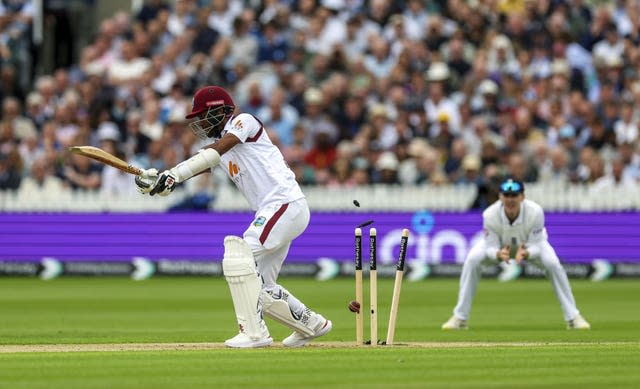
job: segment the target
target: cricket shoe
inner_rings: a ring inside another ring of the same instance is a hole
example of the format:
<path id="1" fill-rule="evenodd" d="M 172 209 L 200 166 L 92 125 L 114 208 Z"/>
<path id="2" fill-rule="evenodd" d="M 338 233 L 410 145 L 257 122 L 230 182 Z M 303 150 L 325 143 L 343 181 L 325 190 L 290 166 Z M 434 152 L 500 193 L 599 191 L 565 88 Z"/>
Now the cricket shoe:
<path id="1" fill-rule="evenodd" d="M 273 342 L 273 340 L 264 322 L 261 326 L 261 337 L 258 339 L 253 339 L 242 330 L 235 336 L 225 341 L 225 346 L 233 348 L 257 348 L 270 346 Z"/>
<path id="2" fill-rule="evenodd" d="M 284 346 L 293 348 L 296 347 L 302 347 L 315 338 L 322 336 L 329 332 L 332 328 L 332 321 L 325 319 L 321 314 L 314 313 L 310 319 L 309 325 L 308 327 L 313 329 L 313 335 L 309 335 L 296 331 L 282 341 Z"/>
<path id="3" fill-rule="evenodd" d="M 579 314 L 573 319 L 568 321 L 567 324 L 567 329 L 585 330 L 589 330 L 591 327 L 589 323 Z"/>
<path id="4" fill-rule="evenodd" d="M 440 327 L 444 330 L 453 330 L 468 329 L 467 321 L 459 318 L 454 315 Z"/>

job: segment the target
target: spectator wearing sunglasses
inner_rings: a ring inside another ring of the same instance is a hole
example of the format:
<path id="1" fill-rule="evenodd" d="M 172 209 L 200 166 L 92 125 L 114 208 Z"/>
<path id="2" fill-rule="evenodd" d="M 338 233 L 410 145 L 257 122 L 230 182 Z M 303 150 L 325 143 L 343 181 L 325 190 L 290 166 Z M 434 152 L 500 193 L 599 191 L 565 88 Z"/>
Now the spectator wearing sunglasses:
<path id="1" fill-rule="evenodd" d="M 464 262 L 460 280 L 460 286 L 457 303 L 453 311 L 453 316 L 441 326 L 443 330 L 466 329 L 474 297 L 481 275 L 482 265 L 515 260 L 518 264 L 527 261 L 545 270 L 550 280 L 561 307 L 568 329 L 590 329 L 590 325 L 581 315 L 577 308 L 567 275 L 555 251 L 548 241 L 544 221 L 544 212 L 540 205 L 525 198 L 523 182 L 510 177 L 499 184 L 499 199 L 483 212 L 483 239 L 479 239 L 469 252 Z"/>

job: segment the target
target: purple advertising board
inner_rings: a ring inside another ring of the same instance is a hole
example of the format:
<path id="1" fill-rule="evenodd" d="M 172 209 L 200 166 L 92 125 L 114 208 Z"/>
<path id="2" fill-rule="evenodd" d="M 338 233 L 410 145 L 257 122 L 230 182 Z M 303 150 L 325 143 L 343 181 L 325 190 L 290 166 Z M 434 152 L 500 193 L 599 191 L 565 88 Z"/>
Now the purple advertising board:
<path id="1" fill-rule="evenodd" d="M 210 213 L 96 214 L 26 213 L 0 213 L 0 261 L 35 262 L 51 257 L 66 262 L 80 261 L 119 262 L 141 257 L 151 260 L 219 262 L 223 255 L 222 241 L 226 235 L 241 235 L 254 216 L 248 212 L 229 213 L 216 213 Z M 481 236 L 481 213 L 422 212 L 362 212 L 315 212 L 305 233 L 295 240 L 290 251 L 288 263 L 312 263 L 324 257 L 344 263 L 353 259 L 354 227 L 363 222 L 373 219 L 378 234 L 378 261 L 383 264 L 393 263 L 398 255 L 401 230 L 407 227 L 411 232 L 406 262 L 417 261 L 430 264 L 461 263 L 473 242 Z M 596 259 L 605 259 L 611 262 L 640 263 L 640 212 L 612 213 L 546 213 L 546 224 L 550 242 L 564 263 L 590 263 Z M 363 236 L 369 232 L 367 226 L 363 231 Z"/>

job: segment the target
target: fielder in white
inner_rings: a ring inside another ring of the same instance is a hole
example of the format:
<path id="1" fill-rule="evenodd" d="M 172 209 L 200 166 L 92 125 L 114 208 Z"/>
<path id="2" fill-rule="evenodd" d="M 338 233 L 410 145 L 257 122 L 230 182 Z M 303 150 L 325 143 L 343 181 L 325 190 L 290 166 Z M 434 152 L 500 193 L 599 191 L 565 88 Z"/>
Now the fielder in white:
<path id="1" fill-rule="evenodd" d="M 442 325 L 442 329 L 449 330 L 466 329 L 474 296 L 481 276 L 482 265 L 486 263 L 507 262 L 512 258 L 519 264 L 526 260 L 544 269 L 549 277 L 561 307 L 568 329 L 590 329 L 590 325 L 581 315 L 577 308 L 566 273 L 553 248 L 548 242 L 543 209 L 536 203 L 525 198 L 523 182 L 508 179 L 500 184 L 499 200 L 487 208 L 483 213 L 483 221 L 484 239 L 479 240 L 470 250 L 464 262 L 460 280 L 460 286 L 457 304 L 450 319 Z"/>
<path id="2" fill-rule="evenodd" d="M 195 134 L 203 139 L 211 138 L 213 143 L 200 150 L 196 155 L 161 173 L 154 169 L 148 169 L 135 180 L 141 193 L 165 196 L 172 192 L 178 183 L 219 166 L 224 169 L 255 211 L 255 217 L 241 238 L 227 235 L 224 242 L 223 272 L 229 285 L 240 333 L 224 342 L 228 347 L 241 348 L 266 347 L 273 342 L 263 318 L 263 313 L 291 328 L 294 332 L 282 341 L 284 346 L 299 347 L 331 330 L 333 324 L 321 315 L 312 311 L 276 281 L 292 241 L 304 231 L 309 223 L 310 213 L 305 197 L 279 150 L 271 141 L 261 122 L 251 114 L 242 113 L 234 116 L 235 104 L 227 91 L 217 86 L 207 86 L 198 90 L 194 96 L 192 111 L 185 118 L 194 120 L 189 124 Z"/>

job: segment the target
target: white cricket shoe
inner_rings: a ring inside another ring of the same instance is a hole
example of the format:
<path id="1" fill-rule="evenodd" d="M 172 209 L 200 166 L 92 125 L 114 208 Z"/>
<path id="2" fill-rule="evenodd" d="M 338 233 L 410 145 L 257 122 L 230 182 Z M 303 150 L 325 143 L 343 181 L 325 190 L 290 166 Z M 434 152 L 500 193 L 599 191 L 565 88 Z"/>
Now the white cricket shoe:
<path id="1" fill-rule="evenodd" d="M 313 314 L 310 320 L 309 328 L 313 328 L 314 334 L 310 336 L 299 332 L 295 331 L 289 336 L 282 341 L 283 345 L 287 347 L 301 347 L 303 346 L 315 338 L 319 337 L 329 332 L 332 328 L 332 321 L 325 319 L 321 314 Z"/>
<path id="2" fill-rule="evenodd" d="M 468 329 L 467 322 L 467 321 L 459 318 L 454 315 L 448 321 L 444 323 L 441 327 L 443 330 L 453 330 Z"/>
<path id="3" fill-rule="evenodd" d="M 568 321 L 567 324 L 567 329 L 585 330 L 589 330 L 591 327 L 589 323 L 579 314 L 573 319 Z"/>
<path id="4" fill-rule="evenodd" d="M 268 331 L 266 324 L 263 323 L 261 326 L 262 337 L 258 339 L 252 339 L 251 337 L 241 330 L 237 335 L 225 341 L 225 346 L 233 348 L 257 348 L 270 346 L 274 342 Z"/>

